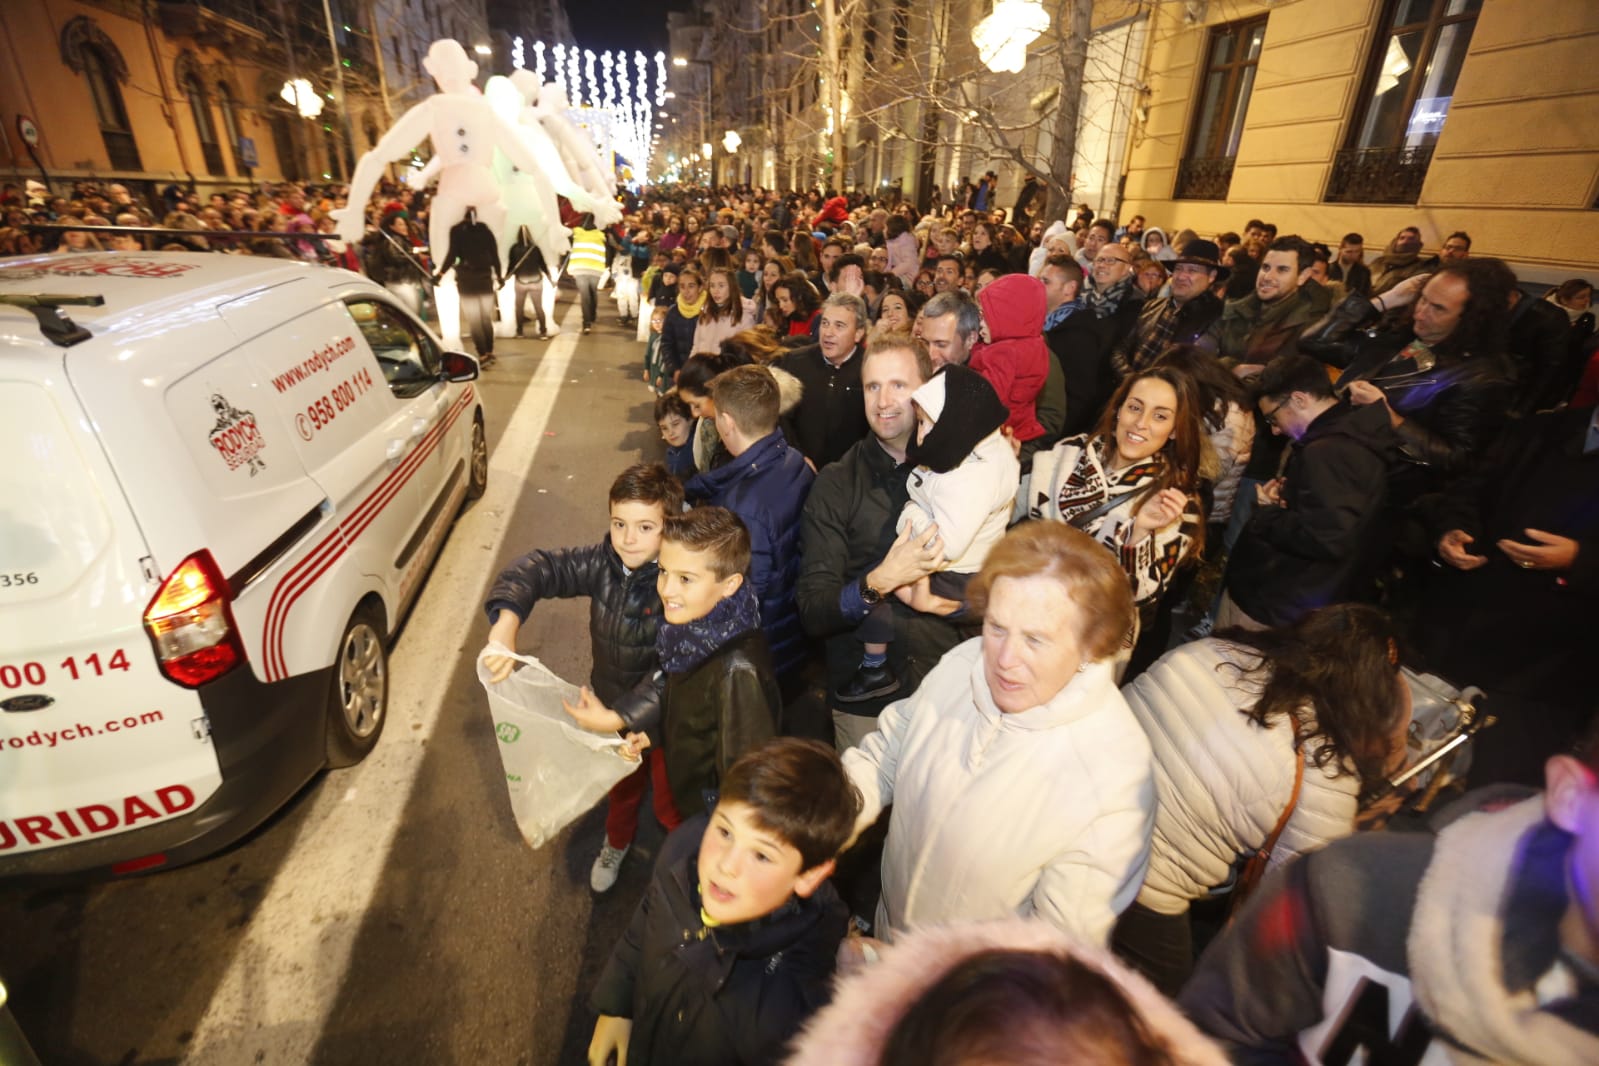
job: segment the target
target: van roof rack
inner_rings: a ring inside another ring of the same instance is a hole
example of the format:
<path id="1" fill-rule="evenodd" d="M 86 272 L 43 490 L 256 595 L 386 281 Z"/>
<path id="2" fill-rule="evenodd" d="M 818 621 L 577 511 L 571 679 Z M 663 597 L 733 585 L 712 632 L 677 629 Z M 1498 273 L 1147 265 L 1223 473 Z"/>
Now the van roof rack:
<path id="1" fill-rule="evenodd" d="M 34 315 L 44 336 L 57 346 L 69 347 L 93 337 L 88 330 L 74 322 L 61 308 L 65 306 L 103 306 L 105 302 L 103 295 L 86 295 L 23 293 L 10 294 L 0 293 L 0 304 L 24 308 Z"/>

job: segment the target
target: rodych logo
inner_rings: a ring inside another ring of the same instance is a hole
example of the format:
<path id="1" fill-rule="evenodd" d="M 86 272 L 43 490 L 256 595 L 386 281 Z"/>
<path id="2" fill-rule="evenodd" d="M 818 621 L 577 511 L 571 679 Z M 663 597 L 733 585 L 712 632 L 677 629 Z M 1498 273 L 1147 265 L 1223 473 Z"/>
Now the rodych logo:
<path id="1" fill-rule="evenodd" d="M 502 722 L 496 724 L 496 735 L 501 742 L 507 744 L 514 743 L 520 739 L 521 729 L 513 723 Z"/>
<path id="2" fill-rule="evenodd" d="M 250 476 L 254 476 L 267 465 L 259 456 L 264 449 L 265 442 L 252 412 L 235 408 L 220 394 L 213 394 L 209 400 L 218 420 L 208 435 L 210 442 L 227 464 L 229 470 L 248 464 Z"/>

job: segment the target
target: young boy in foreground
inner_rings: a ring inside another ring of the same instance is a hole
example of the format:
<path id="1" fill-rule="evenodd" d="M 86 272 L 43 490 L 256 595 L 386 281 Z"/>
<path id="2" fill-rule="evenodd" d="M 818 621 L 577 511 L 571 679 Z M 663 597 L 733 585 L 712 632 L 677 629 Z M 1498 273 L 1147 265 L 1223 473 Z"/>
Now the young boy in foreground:
<path id="1" fill-rule="evenodd" d="M 682 510 L 683 494 L 679 481 L 661 464 L 638 464 L 627 469 L 614 481 L 609 493 L 609 538 L 591 546 L 529 552 L 504 569 L 487 597 L 486 610 L 491 623 L 489 639 L 515 651 L 519 629 L 540 599 L 586 597 L 590 598 L 591 684 L 600 699 L 612 705 L 625 699 L 634 686 L 656 674 L 659 667 L 655 647 L 662 611 L 657 586 L 657 560 L 666 516 Z M 605 842 L 591 869 L 591 888 L 598 893 L 611 889 L 637 829 L 639 809 L 652 776 L 655 782 L 654 810 L 664 829 L 671 831 L 680 820 L 670 798 L 660 753 L 651 753 L 645 764 L 610 790 Z M 484 661 L 494 682 L 504 681 L 516 666 L 516 659 L 491 655 Z"/>
<path id="2" fill-rule="evenodd" d="M 662 672 L 640 684 L 617 711 L 602 704 L 589 689 L 583 689 L 578 704 L 564 706 L 580 725 L 593 731 L 626 730 L 635 752 L 657 743 L 664 754 L 667 779 L 676 809 L 686 819 L 707 810 L 706 792 L 714 792 L 730 766 L 741 755 L 776 735 L 782 700 L 760 625 L 759 604 L 752 585 L 746 579 L 751 559 L 750 535 L 738 517 L 724 508 L 706 506 L 666 518 L 658 563 L 663 620 L 655 642 Z M 659 694 L 659 703 L 640 697 Z"/>
<path id="3" fill-rule="evenodd" d="M 837 951 L 847 931 L 847 910 L 829 881 L 835 857 L 850 837 L 861 800 L 831 748 L 815 741 L 783 737 L 745 755 L 729 769 L 712 812 L 685 822 L 664 844 L 651 885 L 600 978 L 591 1001 L 600 1014 L 589 1051 L 589 1066 L 606 1066 L 614 1052 L 618 1065 L 714 1066 L 779 1062 L 784 1044 L 827 999 Z"/>

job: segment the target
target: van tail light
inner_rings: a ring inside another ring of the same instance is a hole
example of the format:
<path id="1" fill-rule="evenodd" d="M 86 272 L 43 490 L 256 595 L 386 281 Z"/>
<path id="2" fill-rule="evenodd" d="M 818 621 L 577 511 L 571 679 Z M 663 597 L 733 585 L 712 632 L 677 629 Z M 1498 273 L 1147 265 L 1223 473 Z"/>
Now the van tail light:
<path id="1" fill-rule="evenodd" d="M 202 550 L 188 557 L 168 576 L 144 612 L 144 625 L 151 639 L 159 667 L 168 678 L 184 687 L 195 688 L 221 676 L 245 660 L 245 653 L 231 614 L 227 586 L 208 551 Z"/>

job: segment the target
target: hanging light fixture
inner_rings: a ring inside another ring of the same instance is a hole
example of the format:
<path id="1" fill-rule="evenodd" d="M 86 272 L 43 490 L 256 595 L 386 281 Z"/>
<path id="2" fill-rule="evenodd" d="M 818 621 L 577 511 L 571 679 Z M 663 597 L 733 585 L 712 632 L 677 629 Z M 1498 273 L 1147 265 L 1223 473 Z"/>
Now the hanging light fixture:
<path id="1" fill-rule="evenodd" d="M 1039 0 L 995 0 L 991 14 L 973 26 L 971 37 L 984 64 L 992 71 L 1017 73 L 1025 68 L 1027 46 L 1049 27 L 1050 19 Z"/>
<path id="2" fill-rule="evenodd" d="M 300 78 L 289 81 L 283 85 L 280 95 L 287 102 L 296 107 L 299 114 L 305 118 L 317 118 L 324 108 L 324 101 L 307 79 Z"/>

